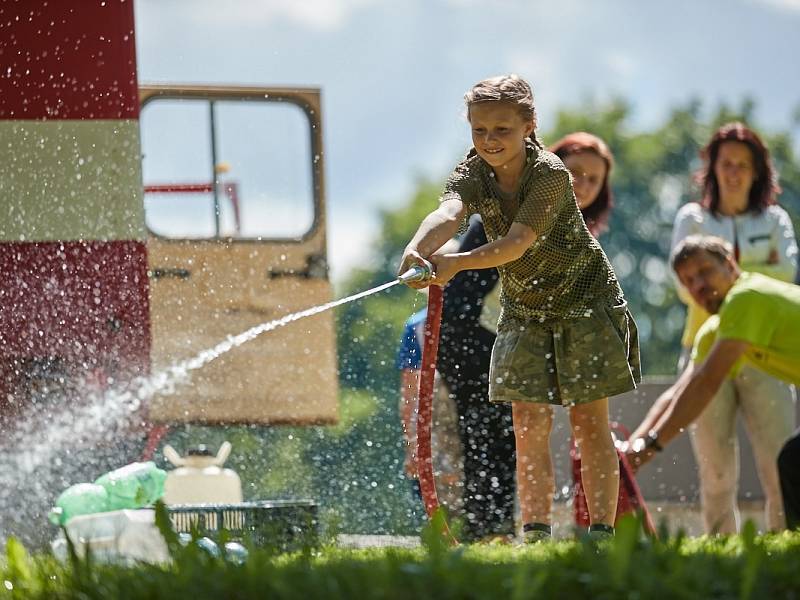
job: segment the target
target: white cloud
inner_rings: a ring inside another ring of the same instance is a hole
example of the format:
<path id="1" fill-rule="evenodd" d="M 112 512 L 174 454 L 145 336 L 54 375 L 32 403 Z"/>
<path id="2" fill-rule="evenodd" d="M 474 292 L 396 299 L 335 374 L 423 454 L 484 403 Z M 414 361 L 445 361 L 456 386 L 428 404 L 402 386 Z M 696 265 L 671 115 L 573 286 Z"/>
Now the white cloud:
<path id="1" fill-rule="evenodd" d="M 279 20 L 284 20 L 318 31 L 339 29 L 353 13 L 366 6 L 382 1 L 381 0 L 232 0 L 224 4 L 217 1 L 199 2 L 192 3 L 191 13 L 194 19 L 200 22 L 221 24 L 240 23 L 251 25 L 263 25 Z"/>
<path id="2" fill-rule="evenodd" d="M 562 66 L 555 52 L 539 53 L 526 52 L 522 50 L 516 50 L 507 57 L 510 72 L 514 72 L 527 79 L 533 88 L 535 103 L 540 120 L 544 111 L 548 112 L 556 106 L 560 98 L 568 97 L 570 88 L 562 73 Z"/>
<path id="3" fill-rule="evenodd" d="M 621 79 L 626 80 L 631 78 L 637 74 L 639 70 L 639 63 L 630 52 L 608 52 L 604 58 L 604 62 L 616 79 Z"/>
<path id="4" fill-rule="evenodd" d="M 327 232 L 328 244 L 328 258 L 331 279 L 335 282 L 341 281 L 353 268 L 369 266 L 376 260 L 372 253 L 372 245 L 375 240 L 379 225 L 379 220 L 376 211 L 370 210 L 363 210 L 359 211 L 349 208 L 347 212 L 343 211 L 336 212 L 329 207 Z"/>
<path id="5" fill-rule="evenodd" d="M 800 13 L 800 0 L 751 0 L 757 4 L 765 4 L 784 11 L 796 13 Z"/>

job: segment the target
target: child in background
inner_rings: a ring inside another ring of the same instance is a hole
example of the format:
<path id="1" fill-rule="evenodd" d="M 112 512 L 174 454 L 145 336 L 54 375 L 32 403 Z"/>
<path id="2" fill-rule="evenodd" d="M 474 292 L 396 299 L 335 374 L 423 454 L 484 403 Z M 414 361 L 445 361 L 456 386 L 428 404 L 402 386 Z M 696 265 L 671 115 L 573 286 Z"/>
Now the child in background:
<path id="1" fill-rule="evenodd" d="M 498 311 L 489 316 L 490 326 L 484 326 L 485 300 L 499 292 L 497 268 L 460 271 L 443 290 L 440 338 L 437 368 L 448 388 L 458 414 L 458 427 L 464 458 L 464 476 L 463 497 L 465 516 L 463 529 L 458 537 L 463 541 L 510 541 L 514 535 L 515 489 L 515 447 L 512 423 L 511 407 L 507 404 L 489 402 L 489 376 L 491 352 L 495 339 Z M 468 251 L 488 243 L 482 222 L 476 216 L 457 248 L 457 252 Z"/>
<path id="2" fill-rule="evenodd" d="M 619 478 L 618 461 L 608 426 L 608 396 L 632 390 L 640 379 L 637 331 L 608 259 L 588 230 L 579 211 L 569 173 L 559 158 L 542 147 L 535 135 L 536 120 L 531 87 L 519 77 L 512 75 L 488 79 L 475 85 L 465 96 L 474 147 L 449 178 L 438 208 L 425 218 L 403 254 L 400 271 L 429 259 L 436 269 L 433 279 L 412 286 L 444 285 L 460 270 L 498 267 L 502 286 L 498 335 L 493 349 L 490 376 L 490 401 L 511 403 L 517 451 L 517 482 L 525 539 L 534 542 L 550 538 L 554 481 L 549 446 L 553 404 L 569 407 L 571 427 L 584 458 L 582 475 L 589 505 L 591 536 L 613 536 Z M 466 252 L 435 254 L 475 212 L 481 215 L 489 243 Z"/>
<path id="3" fill-rule="evenodd" d="M 463 463 L 461 447 L 458 436 L 456 412 L 446 386 L 437 375 L 435 379 L 431 437 L 431 448 L 437 495 L 442 505 L 447 508 L 451 517 L 463 518 L 463 507 L 462 495 L 463 483 Z M 405 323 L 397 358 L 397 366 L 400 371 L 400 401 L 399 410 L 403 432 L 404 462 L 404 473 L 412 483 L 413 494 L 417 500 L 422 501 L 416 455 L 417 438 L 416 433 L 419 384 L 422 361 L 422 350 L 427 307 L 413 314 Z"/>

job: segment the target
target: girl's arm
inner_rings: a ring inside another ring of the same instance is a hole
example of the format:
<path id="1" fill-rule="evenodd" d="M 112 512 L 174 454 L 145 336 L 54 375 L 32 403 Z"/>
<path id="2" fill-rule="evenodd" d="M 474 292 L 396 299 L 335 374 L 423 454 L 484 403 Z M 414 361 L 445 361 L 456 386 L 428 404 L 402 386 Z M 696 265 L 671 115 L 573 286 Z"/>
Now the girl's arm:
<path id="1" fill-rule="evenodd" d="M 514 217 L 514 221 L 505 236 L 469 252 L 431 257 L 437 270 L 434 284 L 443 285 L 460 270 L 469 269 L 482 269 L 500 266 L 518 260 L 540 237 L 549 233 L 567 202 L 575 202 L 572 190 L 570 173 L 562 166 L 552 165 L 539 174 L 534 184 L 529 186 Z"/>
<path id="2" fill-rule="evenodd" d="M 459 226 L 465 217 L 466 207 L 462 201 L 454 198 L 449 198 L 441 202 L 437 209 L 424 218 L 420 226 L 407 247 L 416 251 L 425 258 L 429 257 L 457 233 Z"/>
<path id="3" fill-rule="evenodd" d="M 511 225 L 508 233 L 503 237 L 469 251 L 431 256 L 431 260 L 435 267 L 435 277 L 432 283 L 442 286 L 460 271 L 492 268 L 503 265 L 518 259 L 534 244 L 538 236 L 529 226 L 516 222 Z"/>
<path id="4" fill-rule="evenodd" d="M 405 249 L 398 274 L 401 274 L 413 265 L 422 263 L 420 259 L 428 259 L 458 232 L 459 226 L 466 215 L 466 208 L 462 200 L 451 197 L 442 201 L 438 208 L 424 218 L 417 231 Z M 411 283 L 412 287 L 427 287 L 431 281 Z"/>
<path id="5" fill-rule="evenodd" d="M 418 410 L 417 391 L 419 387 L 420 370 L 407 368 L 401 371 L 401 384 L 400 405 L 399 409 L 403 431 L 404 447 L 405 451 L 404 470 L 409 477 L 416 478 L 418 475 L 415 452 L 416 448 L 416 418 Z"/>
<path id="6" fill-rule="evenodd" d="M 497 267 L 517 260 L 536 242 L 540 235 L 546 235 L 552 228 L 566 202 L 575 202 L 569 171 L 559 163 L 544 168 L 538 175 L 534 184 L 530 185 L 525 192 L 508 233 L 495 241 L 467 252 L 451 254 L 444 253 L 430 258 L 434 265 L 435 275 L 431 283 L 443 285 L 461 270 L 482 269 Z M 459 212 L 449 229 L 450 236 L 455 233 L 460 219 L 465 213 L 463 206 L 459 201 Z M 464 174 L 451 177 L 451 183 L 457 184 L 469 180 Z M 425 238 L 422 225 L 415 240 Z M 445 240 L 440 241 L 430 234 L 429 239 L 436 239 L 440 248 Z M 446 192 L 445 198 L 452 199 Z M 419 249 L 424 249 L 420 242 Z M 431 246 L 424 246 L 426 251 Z"/>

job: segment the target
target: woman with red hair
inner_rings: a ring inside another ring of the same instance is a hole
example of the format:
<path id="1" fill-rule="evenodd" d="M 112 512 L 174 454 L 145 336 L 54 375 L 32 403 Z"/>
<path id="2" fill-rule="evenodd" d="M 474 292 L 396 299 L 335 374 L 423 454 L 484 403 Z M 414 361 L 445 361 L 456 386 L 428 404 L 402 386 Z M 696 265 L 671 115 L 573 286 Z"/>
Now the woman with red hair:
<path id="1" fill-rule="evenodd" d="M 569 134 L 550 146 L 549 150 L 560 158 L 572 175 L 574 190 L 578 206 L 591 233 L 596 237 L 607 230 L 610 213 L 613 207 L 613 195 L 609 185 L 609 177 L 614 163 L 613 156 L 606 143 L 595 135 L 585 132 L 575 132 Z"/>
<path id="2" fill-rule="evenodd" d="M 755 132 L 742 123 L 734 122 L 719 127 L 701 153 L 705 164 L 695 176 L 702 189 L 702 200 L 684 205 L 678 212 L 673 230 L 672 249 L 690 235 L 718 236 L 733 245 L 735 257 L 742 269 L 761 273 L 791 283 L 796 271 L 798 250 L 790 217 L 775 201 L 781 190 L 767 147 Z M 703 517 L 707 533 L 733 533 L 737 532 L 739 517 L 736 502 L 738 482 L 738 442 L 736 432 L 736 413 L 741 413 L 753 450 L 759 476 L 766 500 L 766 522 L 769 529 L 778 530 L 785 526 L 776 460 L 782 445 L 791 434 L 795 420 L 794 409 L 795 396 L 794 387 L 745 364 L 735 377 L 728 378 L 690 431 L 693 448 L 698 463 Z M 678 294 L 688 307 L 679 371 L 688 363 L 696 333 L 709 316 L 679 285 Z"/>

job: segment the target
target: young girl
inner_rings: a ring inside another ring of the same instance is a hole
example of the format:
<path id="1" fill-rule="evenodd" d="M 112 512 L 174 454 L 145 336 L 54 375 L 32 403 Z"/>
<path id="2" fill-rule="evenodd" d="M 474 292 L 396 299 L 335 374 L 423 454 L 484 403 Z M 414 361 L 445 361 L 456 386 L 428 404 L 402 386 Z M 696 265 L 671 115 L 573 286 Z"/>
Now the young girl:
<path id="1" fill-rule="evenodd" d="M 608 396 L 632 390 L 640 379 L 637 332 L 608 259 L 587 228 L 576 203 L 569 172 L 555 155 L 543 149 L 535 135 L 536 120 L 531 87 L 521 78 L 513 75 L 489 78 L 475 85 L 465 96 L 474 147 L 449 177 L 438 208 L 425 218 L 403 254 L 400 272 L 427 259 L 434 263 L 435 277 L 414 287 L 445 284 L 460 270 L 498 267 L 502 283 L 500 320 L 490 368 L 490 401 L 511 403 L 517 451 L 517 483 L 526 542 L 549 539 L 554 481 L 548 441 L 552 423 L 552 405 L 569 406 L 571 426 L 583 457 L 582 475 L 589 505 L 591 536 L 613 536 L 619 477 L 618 462 L 608 426 Z M 467 252 L 434 254 L 475 213 L 481 214 L 489 243 Z"/>

